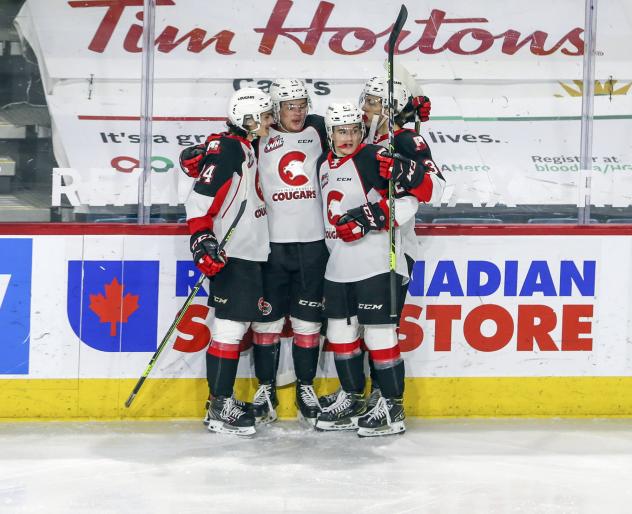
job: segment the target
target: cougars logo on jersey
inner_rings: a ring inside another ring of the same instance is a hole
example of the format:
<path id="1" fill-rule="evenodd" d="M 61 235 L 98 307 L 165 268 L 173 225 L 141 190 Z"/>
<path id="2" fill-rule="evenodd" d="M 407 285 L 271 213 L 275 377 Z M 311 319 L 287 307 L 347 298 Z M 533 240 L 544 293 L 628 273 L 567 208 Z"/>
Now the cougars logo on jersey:
<path id="1" fill-rule="evenodd" d="M 327 217 L 330 224 L 334 226 L 340 218 L 343 213 L 341 206 L 341 202 L 344 196 L 343 192 L 333 190 L 328 193 L 327 198 Z"/>
<path id="2" fill-rule="evenodd" d="M 293 151 L 286 154 L 280 159 L 278 169 L 280 177 L 284 183 L 294 187 L 303 186 L 309 182 L 309 178 L 303 168 L 306 156 L 303 152 L 297 151 Z"/>

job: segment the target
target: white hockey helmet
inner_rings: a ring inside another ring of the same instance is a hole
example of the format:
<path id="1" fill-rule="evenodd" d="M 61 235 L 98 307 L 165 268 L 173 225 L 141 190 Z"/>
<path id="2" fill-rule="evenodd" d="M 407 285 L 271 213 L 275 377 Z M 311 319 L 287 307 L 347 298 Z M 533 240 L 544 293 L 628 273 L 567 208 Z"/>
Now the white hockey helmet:
<path id="1" fill-rule="evenodd" d="M 270 95 L 257 88 L 251 87 L 245 87 L 236 91 L 231 97 L 229 101 L 228 118 L 231 124 L 248 132 L 253 132 L 257 130 L 261 122 L 261 114 L 272 110 L 273 107 Z M 249 117 L 257 124 L 255 129 L 249 129 L 244 126 Z"/>
<path id="2" fill-rule="evenodd" d="M 269 90 L 272 100 L 274 108 L 274 114 L 275 120 L 278 124 L 280 121 L 280 106 L 281 102 L 301 99 L 306 99 L 308 104 L 308 113 L 311 109 L 312 105 L 308 91 L 303 81 L 299 79 L 275 79 L 270 86 Z"/>
<path id="3" fill-rule="evenodd" d="M 382 99 L 382 112 L 386 117 L 388 114 L 388 79 L 385 77 L 373 77 L 365 83 L 364 87 L 359 100 L 360 109 L 364 104 L 367 95 L 375 96 Z M 393 91 L 394 113 L 396 115 L 402 110 L 409 100 L 410 93 L 401 80 L 394 78 L 393 85 Z"/>
<path id="4" fill-rule="evenodd" d="M 325 114 L 324 118 L 328 142 L 331 149 L 335 153 L 332 136 L 333 134 L 333 127 L 343 125 L 358 124 L 361 128 L 362 131 L 361 140 L 364 139 L 365 131 L 365 127 L 363 122 L 362 113 L 357 106 L 350 102 L 345 102 L 343 103 L 333 103 L 329 105 Z"/>

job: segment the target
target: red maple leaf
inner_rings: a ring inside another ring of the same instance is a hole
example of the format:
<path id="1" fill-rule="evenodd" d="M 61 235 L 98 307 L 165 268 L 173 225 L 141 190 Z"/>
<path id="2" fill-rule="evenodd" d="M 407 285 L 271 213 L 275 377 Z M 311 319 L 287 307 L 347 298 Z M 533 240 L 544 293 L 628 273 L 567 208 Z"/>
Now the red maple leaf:
<path id="1" fill-rule="evenodd" d="M 138 303 L 139 295 L 133 295 L 128 292 L 123 298 L 123 287 L 118 281 L 115 276 L 111 283 L 104 286 L 105 292 L 105 297 L 100 293 L 96 295 L 89 294 L 90 302 L 89 308 L 98 316 L 101 323 L 110 323 L 110 336 L 116 336 L 117 332 L 116 323 L 126 323 L 130 315 L 134 313 L 139 307 Z"/>

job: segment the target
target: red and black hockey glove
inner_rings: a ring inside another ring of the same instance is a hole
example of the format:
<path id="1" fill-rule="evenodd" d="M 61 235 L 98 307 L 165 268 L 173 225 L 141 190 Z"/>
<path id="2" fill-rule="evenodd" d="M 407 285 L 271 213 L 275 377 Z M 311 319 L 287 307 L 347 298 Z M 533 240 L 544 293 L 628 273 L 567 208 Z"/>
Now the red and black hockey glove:
<path id="1" fill-rule="evenodd" d="M 431 102 L 429 98 L 425 96 L 418 96 L 414 97 L 411 97 L 402 110 L 395 117 L 395 121 L 401 128 L 407 123 L 415 121 L 416 116 L 420 121 L 424 122 L 429 120 L 431 106 Z"/>
<path id="2" fill-rule="evenodd" d="M 393 169 L 393 176 L 395 181 L 407 190 L 413 189 L 419 186 L 423 181 L 425 173 L 425 169 L 412 159 L 408 159 L 396 153 L 395 158 L 395 163 Z"/>
<path id="3" fill-rule="evenodd" d="M 200 175 L 200 165 L 206 153 L 206 149 L 202 146 L 198 145 L 185 148 L 180 155 L 180 164 L 182 169 L 189 177 L 196 178 Z"/>
<path id="4" fill-rule="evenodd" d="M 381 230 L 388 227 L 388 205 L 384 199 L 379 203 L 368 203 L 356 208 L 351 209 L 341 216 L 336 225 L 336 229 L 337 237 L 346 242 L 351 242 L 361 238 L 372 230 Z"/>
<path id="5" fill-rule="evenodd" d="M 193 255 L 194 262 L 198 269 L 207 276 L 212 276 L 217 274 L 225 265 L 228 259 L 224 250 L 218 252 L 219 243 L 211 230 L 205 230 L 196 233 L 191 236 L 190 243 L 190 248 Z"/>
<path id="6" fill-rule="evenodd" d="M 394 160 L 393 156 L 386 151 L 386 149 L 380 149 L 376 154 L 376 159 L 379 164 L 379 172 L 380 176 L 387 180 L 391 178 L 393 170 Z"/>
<path id="7" fill-rule="evenodd" d="M 430 99 L 426 96 L 417 96 L 412 98 L 412 104 L 416 111 L 417 116 L 421 122 L 425 122 L 429 120 L 431 108 L 431 103 Z"/>

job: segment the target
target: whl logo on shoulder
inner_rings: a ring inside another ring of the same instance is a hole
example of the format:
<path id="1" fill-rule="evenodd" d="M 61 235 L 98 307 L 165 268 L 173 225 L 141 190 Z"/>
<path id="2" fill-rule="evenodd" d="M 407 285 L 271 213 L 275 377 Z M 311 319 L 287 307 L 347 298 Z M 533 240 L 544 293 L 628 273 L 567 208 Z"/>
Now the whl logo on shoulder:
<path id="1" fill-rule="evenodd" d="M 68 261 L 68 298 L 67 309 L 69 322 L 76 335 L 87 345 L 98 350 L 108 352 L 155 352 L 157 331 L 159 261 Z"/>

